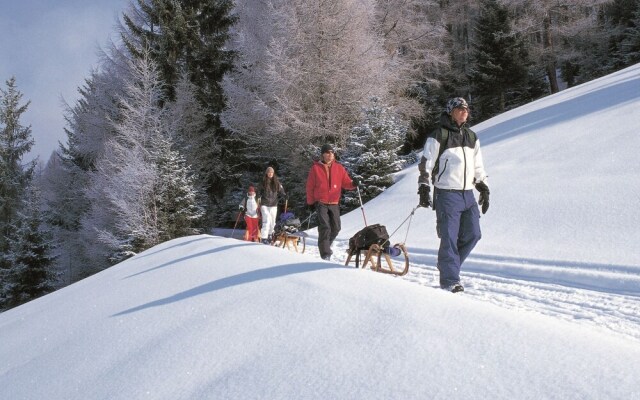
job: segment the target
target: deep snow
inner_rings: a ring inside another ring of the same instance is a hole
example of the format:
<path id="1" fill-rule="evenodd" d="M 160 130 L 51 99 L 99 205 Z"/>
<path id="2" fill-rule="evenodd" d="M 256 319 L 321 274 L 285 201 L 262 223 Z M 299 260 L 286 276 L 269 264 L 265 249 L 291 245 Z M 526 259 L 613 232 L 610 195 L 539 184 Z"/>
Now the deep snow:
<path id="1" fill-rule="evenodd" d="M 627 399 L 640 397 L 640 292 L 639 207 L 640 66 L 636 66 L 513 110 L 474 127 L 482 143 L 491 189 L 491 207 L 481 220 L 483 238 L 463 267 L 464 294 L 453 294 L 437 289 L 435 220 L 433 211 L 420 208 L 409 218 L 417 202 L 417 169 L 415 165 L 399 173 L 395 185 L 363 207 L 369 223 L 384 223 L 391 233 L 404 221 L 392 238 L 394 242 L 406 242 L 412 260 L 409 275 L 399 278 L 343 266 L 347 239 L 364 225 L 360 208 L 343 217 L 343 231 L 334 246 L 335 262 L 319 261 L 315 245 L 315 230 L 310 230 L 305 254 L 206 234 L 166 242 L 89 278 L 0 315 L 0 399 L 288 399 L 295 398 L 440 399 Z"/>

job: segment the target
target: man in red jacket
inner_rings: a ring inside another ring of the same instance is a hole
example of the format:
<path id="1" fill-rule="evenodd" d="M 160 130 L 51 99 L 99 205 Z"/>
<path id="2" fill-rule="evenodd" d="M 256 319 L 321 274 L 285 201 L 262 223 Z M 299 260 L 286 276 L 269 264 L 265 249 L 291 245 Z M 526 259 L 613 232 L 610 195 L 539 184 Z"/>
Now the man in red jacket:
<path id="1" fill-rule="evenodd" d="M 343 166 L 335 160 L 335 153 L 333 147 L 329 144 L 324 144 L 321 149 L 321 159 L 313 163 L 308 175 L 306 186 L 307 206 L 310 210 L 316 209 L 318 220 L 318 246 L 322 259 L 329 260 L 332 254 L 331 245 L 341 229 L 341 225 L 339 203 L 343 188 L 349 190 L 355 190 L 358 184 L 356 179 L 352 180 Z"/>

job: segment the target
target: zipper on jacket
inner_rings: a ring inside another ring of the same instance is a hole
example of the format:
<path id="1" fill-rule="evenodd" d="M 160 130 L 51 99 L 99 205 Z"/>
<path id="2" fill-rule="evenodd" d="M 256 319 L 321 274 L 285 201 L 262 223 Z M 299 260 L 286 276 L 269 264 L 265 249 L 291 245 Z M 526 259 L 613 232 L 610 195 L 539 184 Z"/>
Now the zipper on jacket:
<path id="1" fill-rule="evenodd" d="M 464 162 L 464 168 L 463 175 L 464 173 L 463 182 L 463 186 L 462 190 L 466 190 L 466 184 L 467 166 L 467 159 L 464 144 L 462 147 Z"/>
<path id="2" fill-rule="evenodd" d="M 438 177 L 438 181 L 440 181 L 440 179 L 446 170 L 448 162 L 448 159 L 445 159 L 445 163 L 444 167 L 440 173 L 439 173 Z"/>
<path id="3" fill-rule="evenodd" d="M 462 149 L 463 153 L 464 163 L 464 167 L 463 174 L 464 172 L 463 185 L 463 190 L 466 190 L 466 186 L 467 166 L 467 160 L 465 148 L 465 134 L 463 133 Z"/>

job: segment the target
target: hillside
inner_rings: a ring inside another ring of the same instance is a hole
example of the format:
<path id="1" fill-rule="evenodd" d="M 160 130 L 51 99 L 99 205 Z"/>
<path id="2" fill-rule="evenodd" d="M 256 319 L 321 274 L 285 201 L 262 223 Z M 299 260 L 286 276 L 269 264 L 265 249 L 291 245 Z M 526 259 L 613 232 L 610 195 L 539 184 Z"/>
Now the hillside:
<path id="1" fill-rule="evenodd" d="M 633 244 L 640 239 L 640 211 L 634 205 L 640 197 L 639 161 L 635 153 L 639 147 L 640 65 L 511 111 L 475 127 L 481 140 L 492 191 L 491 208 L 481 219 L 483 238 L 462 270 L 465 293 L 453 294 L 437 289 L 435 219 L 432 210 L 420 209 L 394 234 L 393 241 L 406 241 L 411 257 L 410 273 L 402 279 L 342 265 L 347 239 L 364 225 L 360 208 L 343 217 L 343 230 L 335 246 L 336 262 L 325 262 L 318 258 L 312 229 L 305 254 L 213 235 L 192 236 L 163 243 L 109 269 L 49 295 L 0 314 L 0 399 L 329 399 L 539 399 L 628 399 L 640 396 L 640 250 Z M 412 166 L 398 174 L 397 184 L 363 207 L 369 223 L 384 223 L 391 232 L 407 219 L 417 203 L 417 168 Z"/>

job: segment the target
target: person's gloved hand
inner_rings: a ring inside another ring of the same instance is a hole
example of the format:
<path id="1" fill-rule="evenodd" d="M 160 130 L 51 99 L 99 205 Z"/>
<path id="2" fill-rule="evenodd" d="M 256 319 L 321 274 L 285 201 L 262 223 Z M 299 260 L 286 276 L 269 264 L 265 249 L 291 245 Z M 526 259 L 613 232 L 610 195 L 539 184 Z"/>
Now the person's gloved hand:
<path id="1" fill-rule="evenodd" d="M 314 212 L 316 207 L 315 204 L 315 203 L 311 204 L 307 204 L 306 207 L 309 212 Z"/>
<path id="2" fill-rule="evenodd" d="M 432 206 L 432 204 L 430 196 L 430 186 L 427 184 L 420 184 L 419 187 L 418 191 L 419 197 L 419 206 L 427 208 Z"/>
<path id="3" fill-rule="evenodd" d="M 352 181 L 353 185 L 357 187 L 361 185 L 360 184 L 361 182 L 357 179 L 359 178 L 353 178 Z"/>
<path id="4" fill-rule="evenodd" d="M 245 209 L 241 204 L 239 207 L 240 212 L 244 212 L 245 210 Z"/>
<path id="5" fill-rule="evenodd" d="M 489 199 L 490 191 L 487 185 L 483 182 L 480 182 L 475 185 L 476 188 L 479 192 L 479 199 L 478 204 L 481 206 L 482 214 L 486 213 L 489 207 Z"/>

